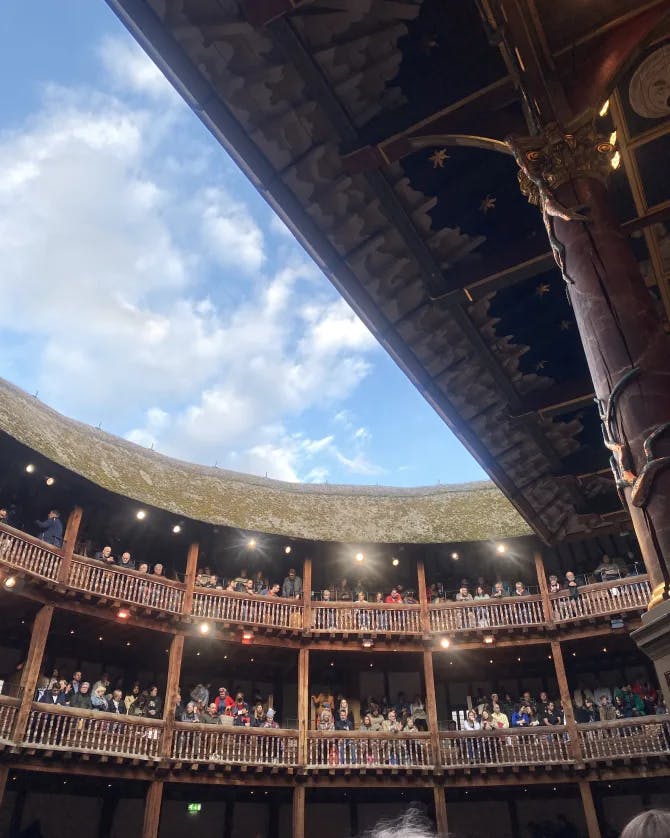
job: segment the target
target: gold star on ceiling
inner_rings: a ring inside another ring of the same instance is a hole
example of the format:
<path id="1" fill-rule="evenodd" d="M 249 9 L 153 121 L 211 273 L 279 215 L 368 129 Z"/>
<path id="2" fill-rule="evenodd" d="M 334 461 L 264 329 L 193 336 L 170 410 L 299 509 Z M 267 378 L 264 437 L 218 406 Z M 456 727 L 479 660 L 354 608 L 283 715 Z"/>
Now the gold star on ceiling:
<path id="1" fill-rule="evenodd" d="M 547 362 L 544 360 L 542 360 L 535 365 L 535 369 L 537 373 L 543 370 L 546 366 Z"/>
<path id="2" fill-rule="evenodd" d="M 572 322 L 564 319 L 560 322 L 559 327 L 561 331 L 568 331 L 570 330 L 572 326 Z"/>
<path id="3" fill-rule="evenodd" d="M 440 168 L 444 168 L 444 164 L 446 160 L 451 159 L 444 147 L 443 149 L 436 149 L 433 153 L 428 159 L 432 164 L 434 169 Z"/>
<path id="4" fill-rule="evenodd" d="M 487 214 L 489 210 L 493 210 L 496 208 L 496 204 L 497 198 L 489 193 L 481 202 L 479 206 L 479 210 L 485 215 Z"/>
<path id="5" fill-rule="evenodd" d="M 437 46 L 437 40 L 435 34 L 427 34 L 429 35 L 424 35 L 421 39 L 419 48 L 422 53 L 429 56 L 434 48 Z"/>
<path id="6" fill-rule="evenodd" d="M 535 292 L 536 296 L 541 297 L 549 293 L 550 291 L 550 285 L 547 283 L 542 283 L 536 287 Z"/>

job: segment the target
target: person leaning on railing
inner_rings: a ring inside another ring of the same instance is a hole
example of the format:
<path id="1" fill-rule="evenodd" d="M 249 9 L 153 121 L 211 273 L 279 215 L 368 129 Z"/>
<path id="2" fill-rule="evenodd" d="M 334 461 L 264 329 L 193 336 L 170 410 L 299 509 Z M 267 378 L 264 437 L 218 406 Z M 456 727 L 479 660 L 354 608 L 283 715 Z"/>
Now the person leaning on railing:
<path id="1" fill-rule="evenodd" d="M 43 541 L 56 547 L 61 547 L 63 542 L 63 526 L 60 517 L 60 512 L 56 508 L 49 511 L 46 521 L 34 521 L 41 532 L 39 538 Z"/>

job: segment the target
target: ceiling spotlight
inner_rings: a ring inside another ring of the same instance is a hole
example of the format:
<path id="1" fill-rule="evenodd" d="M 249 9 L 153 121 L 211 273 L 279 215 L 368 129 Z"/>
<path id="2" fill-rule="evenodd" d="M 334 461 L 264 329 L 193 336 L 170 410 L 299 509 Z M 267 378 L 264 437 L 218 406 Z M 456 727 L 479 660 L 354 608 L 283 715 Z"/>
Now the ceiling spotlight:
<path id="1" fill-rule="evenodd" d="M 27 466 L 26 464 L 25 471 L 28 473 L 33 473 L 35 470 L 35 466 L 32 464 L 28 464 Z"/>
<path id="2" fill-rule="evenodd" d="M 361 552 L 357 552 L 354 557 L 357 562 L 362 562 L 364 559 L 364 554 Z"/>
<path id="3" fill-rule="evenodd" d="M 603 653 L 607 653 L 607 648 L 605 647 L 603 647 L 602 651 Z"/>
<path id="4" fill-rule="evenodd" d="M 175 534 L 179 534 L 181 531 L 181 526 L 178 524 L 177 524 L 173 526 L 172 531 Z"/>
<path id="5" fill-rule="evenodd" d="M 611 159 L 611 166 L 614 170 L 618 169 L 621 163 L 621 156 L 620 151 L 616 150 L 613 155 Z"/>
<path id="6" fill-rule="evenodd" d="M 395 568 L 396 567 L 399 565 L 399 559 L 394 557 L 392 560 L 392 564 Z"/>
<path id="7" fill-rule="evenodd" d="M 373 647 L 374 643 L 374 642 L 371 637 L 363 637 L 361 644 L 363 648 L 369 648 Z"/>
<path id="8" fill-rule="evenodd" d="M 74 635 L 75 634 L 75 630 L 74 629 L 70 629 L 70 635 Z"/>
<path id="9" fill-rule="evenodd" d="M 499 544 L 497 545 L 496 546 L 496 551 L 498 554 L 502 554 L 506 553 L 508 547 L 504 544 Z"/>
<path id="10" fill-rule="evenodd" d="M 54 485 L 56 479 L 50 476 L 46 478 L 46 482 L 45 480 L 47 486 L 51 486 Z"/>
<path id="11" fill-rule="evenodd" d="M 247 542 L 247 548 L 252 550 L 256 548 L 257 544 L 256 540 L 254 538 L 250 538 Z"/>
<path id="12" fill-rule="evenodd" d="M 287 545 L 286 547 L 285 545 L 284 552 L 287 556 L 288 555 L 290 554 L 292 550 L 291 546 Z"/>
<path id="13" fill-rule="evenodd" d="M 211 628 L 209 624 L 205 622 L 204 622 L 199 625 L 199 631 L 202 635 L 206 635 L 210 633 Z"/>
<path id="14" fill-rule="evenodd" d="M 125 645 L 128 647 L 132 646 L 131 645 L 131 641 L 127 641 Z"/>
<path id="15" fill-rule="evenodd" d="M 253 640 L 254 636 L 253 631 L 252 631 L 248 629 L 243 631 L 242 636 L 243 640 L 248 642 Z"/>
<path id="16" fill-rule="evenodd" d="M 448 638 L 442 638 L 440 642 L 441 648 L 445 649 L 449 648 L 450 644 L 450 639 Z"/>
<path id="17" fill-rule="evenodd" d="M 17 580 L 15 576 L 8 576 L 4 581 L 4 586 L 9 589 L 15 588 Z"/>
<path id="18" fill-rule="evenodd" d="M 126 608 L 122 608 L 118 610 L 117 615 L 119 619 L 125 620 L 129 618 L 130 614 L 130 613 Z"/>
<path id="19" fill-rule="evenodd" d="M 493 659 L 490 659 L 489 662 L 491 664 L 493 664 Z"/>
<path id="20" fill-rule="evenodd" d="M 610 103 L 609 99 L 604 102 L 599 111 L 599 116 L 604 118 L 607 114 L 609 110 Z"/>
<path id="21" fill-rule="evenodd" d="M 99 641 L 103 641 L 103 636 L 99 636 L 98 639 Z"/>
<path id="22" fill-rule="evenodd" d="M 453 560 L 457 560 L 459 559 L 459 555 L 458 552 L 452 552 L 451 555 L 451 559 Z"/>
<path id="23" fill-rule="evenodd" d="M 136 512 L 136 518 L 139 520 L 144 520 L 146 516 L 146 511 L 141 509 Z"/>
<path id="24" fill-rule="evenodd" d="M 492 635 L 488 635 L 484 636 L 483 641 L 484 643 L 489 645 L 494 643 L 494 636 Z"/>

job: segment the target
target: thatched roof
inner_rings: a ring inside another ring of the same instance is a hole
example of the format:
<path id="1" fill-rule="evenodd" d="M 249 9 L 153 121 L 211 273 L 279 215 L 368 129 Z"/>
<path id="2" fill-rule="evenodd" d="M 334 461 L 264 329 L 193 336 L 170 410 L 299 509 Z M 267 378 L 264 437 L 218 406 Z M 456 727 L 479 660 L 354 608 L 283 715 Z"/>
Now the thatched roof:
<path id="1" fill-rule="evenodd" d="M 451 542 L 513 537 L 531 533 L 528 526 L 501 492 L 490 482 L 405 489 L 375 486 L 305 485 L 282 482 L 176 460 L 68 418 L 0 378 L 0 430 L 50 460 L 108 490 L 177 515 L 209 523 L 314 540 L 353 542 Z"/>

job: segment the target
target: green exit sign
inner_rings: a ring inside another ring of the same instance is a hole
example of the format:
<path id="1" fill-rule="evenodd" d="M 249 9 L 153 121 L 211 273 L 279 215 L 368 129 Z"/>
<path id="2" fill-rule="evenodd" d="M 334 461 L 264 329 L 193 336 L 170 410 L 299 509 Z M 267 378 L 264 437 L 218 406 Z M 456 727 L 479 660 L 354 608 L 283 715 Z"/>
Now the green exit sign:
<path id="1" fill-rule="evenodd" d="M 187 812 L 190 814 L 196 814 L 201 812 L 202 808 L 202 804 L 193 802 L 187 804 Z"/>

